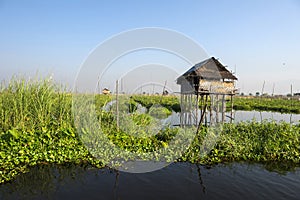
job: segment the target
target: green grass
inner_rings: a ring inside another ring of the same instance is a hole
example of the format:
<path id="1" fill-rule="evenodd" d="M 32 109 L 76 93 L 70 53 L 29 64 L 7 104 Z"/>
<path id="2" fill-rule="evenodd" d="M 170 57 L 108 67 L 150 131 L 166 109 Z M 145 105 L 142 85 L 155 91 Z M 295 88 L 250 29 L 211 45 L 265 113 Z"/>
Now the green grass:
<path id="1" fill-rule="evenodd" d="M 73 123 L 73 119 L 71 109 L 72 96 L 61 87 L 56 85 L 49 80 L 37 80 L 26 81 L 23 79 L 13 79 L 6 85 L 1 85 L 0 104 L 0 173 L 1 175 L 0 182 L 8 181 L 17 174 L 21 172 L 26 172 L 29 166 L 35 165 L 41 163 L 45 163 L 85 162 L 93 162 L 96 164 L 101 164 L 95 161 L 86 149 L 77 138 Z"/>
<path id="2" fill-rule="evenodd" d="M 49 80 L 34 80 L 28 81 L 14 78 L 9 83 L 1 85 L 0 96 L 0 183 L 12 180 L 18 174 L 27 172 L 32 165 L 47 164 L 87 163 L 97 167 L 104 167 L 106 162 L 95 158 L 95 152 L 89 152 L 84 145 L 75 127 L 72 112 L 72 95 L 61 86 L 55 84 Z M 206 127 L 202 127 L 199 133 L 194 139 L 191 145 L 177 161 L 186 161 L 194 163 L 209 164 L 237 161 L 270 162 L 291 162 L 299 166 L 300 158 L 300 126 L 286 123 L 265 122 L 261 123 L 255 121 L 236 124 L 225 124 L 220 132 L 212 133 Z M 115 119 L 112 111 L 97 110 L 98 119 L 102 126 L 102 131 L 112 144 L 127 152 L 136 152 L 142 155 L 162 149 L 166 150 L 172 140 L 180 134 L 179 128 L 168 128 L 160 130 L 157 134 L 146 137 L 139 137 L 133 134 L 137 132 L 145 136 L 149 135 L 148 130 L 143 128 L 156 124 L 155 118 L 165 117 L 178 107 L 178 97 L 144 96 L 132 96 L 127 105 L 129 114 L 124 117 L 125 122 L 130 122 L 128 130 L 117 129 Z M 96 95 L 95 100 L 96 107 L 100 108 L 113 99 L 113 96 L 105 95 Z M 150 109 L 145 113 L 135 113 L 137 102 Z M 99 153 L 109 155 L 108 149 L 102 148 Z M 152 105 L 162 104 L 163 108 Z M 182 147 L 178 145 L 177 149 L 172 149 L 173 152 Z M 125 153 L 119 156 L 128 156 Z"/>
<path id="3" fill-rule="evenodd" d="M 178 97 L 176 96 L 168 96 L 150 95 L 134 95 L 131 97 L 135 102 L 140 103 L 140 104 L 148 109 L 152 106 L 155 105 L 160 105 L 166 108 L 170 111 L 180 112 L 180 102 Z"/>

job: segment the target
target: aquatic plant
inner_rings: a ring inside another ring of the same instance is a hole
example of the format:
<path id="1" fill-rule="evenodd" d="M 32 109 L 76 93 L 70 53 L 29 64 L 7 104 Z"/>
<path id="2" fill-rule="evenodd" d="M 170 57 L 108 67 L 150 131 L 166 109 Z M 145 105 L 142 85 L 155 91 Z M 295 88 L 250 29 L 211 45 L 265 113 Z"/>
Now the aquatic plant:
<path id="1" fill-rule="evenodd" d="M 207 156 L 199 160 L 200 163 L 216 163 L 223 162 L 242 161 L 265 162 L 291 162 L 295 164 L 300 164 L 300 129 L 299 125 L 294 125 L 284 122 L 277 123 L 273 121 L 268 121 L 260 122 L 252 121 L 250 122 L 241 122 L 237 124 L 224 124 L 222 132 L 219 137 L 217 144 Z"/>
<path id="2" fill-rule="evenodd" d="M 129 129 L 118 128 L 113 110 L 106 110 L 100 109 L 114 98 L 109 95 L 96 95 L 94 99 L 97 108 L 96 112 L 104 137 L 108 138 L 112 144 L 118 146 L 121 150 L 125 150 L 120 156 L 126 155 L 126 152 L 137 152 L 142 155 L 160 150 L 164 151 L 165 160 L 172 161 L 172 157 L 167 157 L 169 151 L 176 151 L 180 152 L 178 161 L 184 161 L 203 164 L 211 164 L 238 161 L 265 162 L 286 162 L 300 165 L 300 125 L 293 125 L 283 122 L 278 123 L 271 121 L 258 122 L 254 121 L 235 124 L 224 124 L 218 133 L 209 131 L 207 127 L 203 126 L 195 137 L 189 149 L 180 149 L 180 145 L 173 149 L 167 149 L 173 139 L 178 136 L 183 138 L 192 133 L 193 129 L 189 132 L 182 133 L 179 128 L 163 127 L 158 130 L 156 134 L 149 135 L 146 128 L 178 106 L 178 98 L 173 96 L 132 96 L 125 106 L 134 108 L 137 104 L 141 104 L 149 109 L 144 113 L 139 113 L 134 109 L 129 109 L 124 119 L 130 120 Z M 103 154 L 103 160 L 99 160 L 92 152 L 88 151 L 78 134 L 79 130 L 75 129 L 72 111 L 72 94 L 61 86 L 54 84 L 51 80 L 43 79 L 37 79 L 29 81 L 19 78 L 14 78 L 8 84 L 2 83 L 0 91 L 0 183 L 12 180 L 17 174 L 27 172 L 30 167 L 41 164 L 87 163 L 97 167 L 104 167 L 110 154 L 109 149 L 102 147 L 96 148 L 97 152 Z M 128 130 L 145 131 L 144 137 L 140 136 L 144 134 L 135 135 Z M 162 105 L 162 107 L 153 107 L 153 105 Z"/>

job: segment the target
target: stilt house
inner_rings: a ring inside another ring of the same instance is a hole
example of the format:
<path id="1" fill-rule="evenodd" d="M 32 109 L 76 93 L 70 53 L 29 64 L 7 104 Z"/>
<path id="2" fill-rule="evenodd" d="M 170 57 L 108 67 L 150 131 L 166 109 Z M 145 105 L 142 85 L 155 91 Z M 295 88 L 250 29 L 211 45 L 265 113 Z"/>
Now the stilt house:
<path id="1" fill-rule="evenodd" d="M 235 81 L 238 79 L 229 71 L 216 58 L 212 57 L 194 65 L 177 79 L 177 84 L 181 85 L 181 125 L 189 125 L 196 124 L 204 122 L 212 124 L 225 121 L 226 103 L 225 105 L 226 96 L 229 96 L 231 101 L 231 107 L 233 107 L 233 100 L 232 96 L 235 95 L 236 90 L 235 85 Z M 232 122 L 233 117 L 231 111 L 230 117 Z M 221 120 L 218 119 L 221 117 Z"/>

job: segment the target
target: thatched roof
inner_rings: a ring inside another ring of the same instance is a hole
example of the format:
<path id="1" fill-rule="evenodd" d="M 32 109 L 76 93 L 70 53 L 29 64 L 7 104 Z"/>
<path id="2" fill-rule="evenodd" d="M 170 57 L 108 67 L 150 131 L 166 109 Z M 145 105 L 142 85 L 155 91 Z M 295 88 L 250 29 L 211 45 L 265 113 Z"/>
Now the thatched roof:
<path id="1" fill-rule="evenodd" d="M 105 88 L 102 90 L 102 94 L 110 94 L 111 91 L 107 88 Z"/>
<path id="2" fill-rule="evenodd" d="M 230 72 L 226 69 L 226 67 L 221 64 L 218 60 L 213 57 L 210 58 L 205 60 L 195 65 L 187 71 L 177 79 L 177 83 L 180 84 L 183 80 L 187 80 L 191 78 L 195 78 L 196 77 L 202 79 L 210 79 L 218 80 L 222 79 L 237 80 L 237 78 Z"/>

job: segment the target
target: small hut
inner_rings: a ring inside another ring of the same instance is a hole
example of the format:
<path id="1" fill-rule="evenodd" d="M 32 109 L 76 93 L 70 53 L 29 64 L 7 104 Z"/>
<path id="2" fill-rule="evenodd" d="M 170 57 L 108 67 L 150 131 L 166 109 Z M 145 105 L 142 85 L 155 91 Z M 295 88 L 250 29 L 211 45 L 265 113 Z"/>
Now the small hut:
<path id="1" fill-rule="evenodd" d="M 106 95 L 111 93 L 109 89 L 107 88 L 105 88 L 101 91 L 103 92 L 101 93 Z"/>
<path id="2" fill-rule="evenodd" d="M 181 87 L 181 118 L 180 122 L 182 126 L 183 125 L 199 124 L 203 122 L 212 124 L 216 122 L 217 123 L 221 121 L 224 123 L 225 119 L 226 103 L 225 105 L 226 96 L 230 96 L 231 106 L 233 108 L 233 96 L 237 90 L 236 91 L 235 85 L 235 81 L 238 79 L 222 65 L 218 60 L 212 57 L 197 64 L 192 67 L 178 78 L 177 82 Z M 231 122 L 233 117 L 231 108 Z M 218 119 L 221 117 L 221 120 Z"/>

